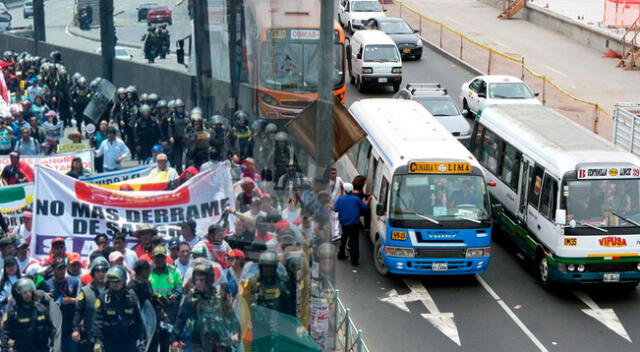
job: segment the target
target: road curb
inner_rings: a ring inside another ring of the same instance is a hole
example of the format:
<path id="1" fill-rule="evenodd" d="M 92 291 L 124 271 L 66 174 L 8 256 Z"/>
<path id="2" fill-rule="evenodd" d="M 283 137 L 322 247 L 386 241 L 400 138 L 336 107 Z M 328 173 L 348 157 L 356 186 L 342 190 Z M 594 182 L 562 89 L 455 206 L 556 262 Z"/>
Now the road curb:
<path id="1" fill-rule="evenodd" d="M 430 41 L 425 39 L 424 37 L 420 36 L 424 44 L 425 44 L 442 56 L 453 63 L 461 67 L 471 73 L 477 75 L 484 75 L 485 73 L 472 65 L 461 59 L 444 50 L 434 43 Z"/>

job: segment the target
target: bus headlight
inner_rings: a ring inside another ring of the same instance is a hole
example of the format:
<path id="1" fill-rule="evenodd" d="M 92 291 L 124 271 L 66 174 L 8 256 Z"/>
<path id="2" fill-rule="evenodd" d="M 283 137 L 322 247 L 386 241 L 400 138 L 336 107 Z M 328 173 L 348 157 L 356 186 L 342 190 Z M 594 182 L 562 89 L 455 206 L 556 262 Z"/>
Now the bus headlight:
<path id="1" fill-rule="evenodd" d="M 362 73 L 365 74 L 372 74 L 373 72 L 373 68 L 367 67 L 363 67 L 362 69 Z"/>
<path id="2" fill-rule="evenodd" d="M 490 256 L 490 247 L 487 247 L 483 248 L 468 248 L 465 253 L 465 257 L 468 258 L 473 258 Z"/>
<path id="3" fill-rule="evenodd" d="M 262 97 L 262 101 L 267 104 L 272 105 L 278 105 L 276 99 L 271 96 L 267 94 L 263 94 Z"/>
<path id="4" fill-rule="evenodd" d="M 392 69 L 392 73 L 395 74 L 401 74 L 402 72 L 402 67 L 393 67 Z"/>
<path id="5" fill-rule="evenodd" d="M 385 246 L 385 252 L 387 256 L 392 257 L 410 258 L 414 258 L 415 256 L 414 249 L 412 248 L 398 247 L 391 247 L 387 246 L 386 248 Z"/>
<path id="6" fill-rule="evenodd" d="M 584 264 L 579 264 L 577 267 L 577 271 L 580 272 L 584 272 L 586 268 Z"/>
<path id="7" fill-rule="evenodd" d="M 569 264 L 567 267 L 567 270 L 570 272 L 574 272 L 576 268 L 577 267 L 573 264 Z"/>

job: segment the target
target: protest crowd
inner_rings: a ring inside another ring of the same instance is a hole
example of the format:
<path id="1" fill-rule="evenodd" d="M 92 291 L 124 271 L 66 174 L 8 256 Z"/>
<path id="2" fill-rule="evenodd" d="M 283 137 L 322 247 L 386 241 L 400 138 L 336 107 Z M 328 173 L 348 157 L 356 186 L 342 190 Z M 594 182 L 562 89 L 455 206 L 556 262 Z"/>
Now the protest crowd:
<path id="1" fill-rule="evenodd" d="M 308 179 L 298 161 L 299 151 L 286 132 L 263 120 L 253 120 L 241 109 L 230 116 L 214 115 L 207 118 L 198 107 L 188 107 L 180 97 L 161 97 L 154 93 L 141 93 L 133 86 L 116 88 L 113 101 L 98 114 L 92 113 L 91 101 L 111 83 L 99 78 L 89 81 L 79 73 L 69 74 L 58 51 L 45 58 L 7 51 L 2 58 L 5 106 L 0 106 L 0 155 L 9 156 L 1 172 L 3 188 L 31 184 L 40 175 L 26 158 L 45 158 L 91 150 L 93 165 L 74 155 L 65 173 L 79 183 L 96 175 L 124 172 L 130 167 L 150 166 L 144 182 L 135 179 L 110 186 L 118 192 L 144 190 L 169 192 L 187 184 L 200 173 L 229 171 L 233 199 L 221 209 L 214 221 L 204 224 L 201 219 L 186 218 L 161 229 L 151 223 L 139 223 L 127 230 L 91 233 L 91 242 L 78 249 L 70 239 L 72 233 L 60 233 L 42 245 L 47 255 L 36 254 L 33 227 L 37 215 L 35 201 L 19 211 L 19 222 L 11 223 L 6 215 L 0 217 L 0 309 L 3 313 L 0 351 L 126 352 L 131 351 L 305 351 L 302 347 L 285 348 L 276 341 L 293 318 L 319 346 L 328 343 L 322 326 L 316 326 L 310 296 L 325 297 L 324 307 L 330 306 L 330 284 L 322 275 L 330 271 L 338 251 L 332 242 L 340 238 L 340 228 L 334 204 L 346 191 L 365 199 L 363 176 L 344 184 L 335 169 L 329 169 L 324 180 Z M 357 242 L 349 241 L 352 265 L 357 265 Z M 344 243 L 338 257 L 346 258 Z"/>

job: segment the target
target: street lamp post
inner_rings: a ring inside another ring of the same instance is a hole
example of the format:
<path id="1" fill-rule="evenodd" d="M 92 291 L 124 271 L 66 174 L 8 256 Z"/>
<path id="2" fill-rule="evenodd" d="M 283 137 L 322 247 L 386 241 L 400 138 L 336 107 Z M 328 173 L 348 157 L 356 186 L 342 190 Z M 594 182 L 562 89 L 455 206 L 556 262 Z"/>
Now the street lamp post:
<path id="1" fill-rule="evenodd" d="M 109 81 L 113 82 L 113 66 L 115 55 L 115 29 L 113 17 L 114 8 L 113 4 L 113 0 L 100 0 L 99 5 L 100 25 L 101 47 L 103 68 L 103 72 L 102 76 Z"/>

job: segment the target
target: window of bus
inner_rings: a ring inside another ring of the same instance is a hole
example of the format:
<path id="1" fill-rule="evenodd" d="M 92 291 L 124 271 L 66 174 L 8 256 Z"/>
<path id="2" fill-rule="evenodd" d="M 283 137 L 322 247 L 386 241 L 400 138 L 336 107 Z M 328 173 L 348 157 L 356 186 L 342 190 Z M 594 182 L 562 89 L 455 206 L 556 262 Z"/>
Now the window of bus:
<path id="1" fill-rule="evenodd" d="M 371 149 L 369 141 L 367 139 L 363 139 L 359 144 L 357 163 L 356 168 L 360 174 L 366 177 L 368 175 L 369 167 L 369 162 L 370 149 Z"/>
<path id="2" fill-rule="evenodd" d="M 410 174 L 408 175 L 395 175 L 393 179 L 390 214 L 391 218 L 398 220 L 455 220 L 467 218 L 478 220 L 489 220 L 488 201 L 488 196 L 483 177 L 474 175 L 422 175 Z"/>
<path id="3" fill-rule="evenodd" d="M 504 182 L 512 189 L 517 193 L 517 188 L 519 179 L 520 167 L 522 157 L 522 153 L 509 144 L 505 142 L 504 145 L 503 157 L 501 163 L 501 168 L 499 178 Z"/>
<path id="4" fill-rule="evenodd" d="M 485 130 L 484 126 L 480 124 L 476 124 L 476 128 L 473 151 L 474 156 L 479 160 L 481 157 L 482 148 L 483 134 Z"/>
<path id="5" fill-rule="evenodd" d="M 568 181 L 563 190 L 563 198 L 566 205 L 568 221 L 574 219 L 579 227 L 585 224 L 600 226 L 637 226 L 628 221 L 640 222 L 640 179 L 619 179 L 617 180 L 588 180 Z"/>
<path id="6" fill-rule="evenodd" d="M 289 40 L 272 40 L 262 44 L 261 73 L 261 82 L 266 88 L 294 92 L 317 92 L 320 72 L 320 42 L 316 40 L 309 40 L 305 42 Z M 344 49 L 342 44 L 334 43 L 334 69 L 333 76 L 335 89 L 339 88 L 344 82 Z"/>
<path id="7" fill-rule="evenodd" d="M 556 180 L 547 173 L 544 177 L 544 179 L 541 196 L 539 211 L 541 214 L 549 219 L 553 220 L 555 212 L 556 206 L 556 202 L 558 191 L 558 184 Z"/>
<path id="8" fill-rule="evenodd" d="M 482 141 L 482 147 L 479 159 L 480 163 L 486 168 L 494 174 L 498 175 L 498 162 L 500 159 L 500 151 L 502 147 L 503 141 L 500 137 L 488 129 L 486 129 L 483 136 Z"/>
<path id="9" fill-rule="evenodd" d="M 378 204 L 382 204 L 386 210 L 386 206 L 388 197 L 388 193 L 389 183 L 386 177 L 383 176 L 382 179 L 379 194 L 378 200 Z"/>
<path id="10" fill-rule="evenodd" d="M 544 170 L 541 166 L 535 165 L 531 178 L 528 200 L 530 205 L 537 209 L 539 208 L 540 195 L 542 190 Z"/>

